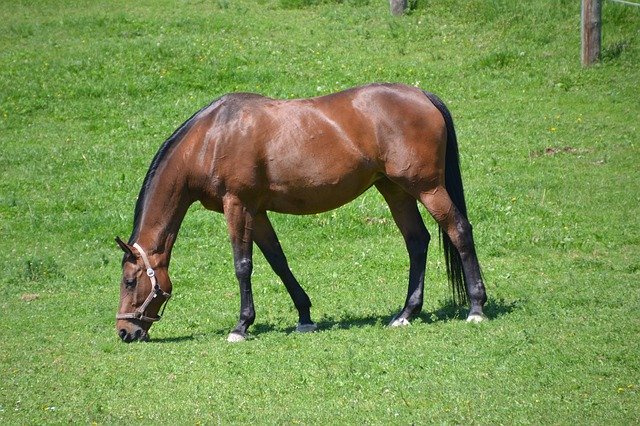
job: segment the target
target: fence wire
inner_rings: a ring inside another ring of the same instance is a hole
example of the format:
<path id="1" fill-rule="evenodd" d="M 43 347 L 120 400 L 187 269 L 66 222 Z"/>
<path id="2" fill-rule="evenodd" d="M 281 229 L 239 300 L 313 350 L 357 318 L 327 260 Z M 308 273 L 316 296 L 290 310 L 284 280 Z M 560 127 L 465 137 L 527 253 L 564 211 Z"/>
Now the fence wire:
<path id="1" fill-rule="evenodd" d="M 640 3 L 637 3 L 624 0 L 610 0 L 610 1 L 627 5 L 631 5 L 640 7 Z"/>

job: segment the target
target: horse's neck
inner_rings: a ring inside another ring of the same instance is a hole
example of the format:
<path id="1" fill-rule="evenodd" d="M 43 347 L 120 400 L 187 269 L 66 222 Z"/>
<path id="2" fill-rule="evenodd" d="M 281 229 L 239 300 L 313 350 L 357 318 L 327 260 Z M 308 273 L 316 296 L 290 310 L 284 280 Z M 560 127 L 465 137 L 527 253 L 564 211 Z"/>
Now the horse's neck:
<path id="1" fill-rule="evenodd" d="M 160 261 L 168 264 L 172 247 L 176 239 L 180 226 L 189 207 L 193 201 L 187 191 L 185 174 L 180 172 L 183 168 L 176 164 L 171 164 L 171 158 L 157 169 L 155 174 L 147 186 L 144 195 L 139 216 L 137 219 L 135 240 L 146 250 L 158 257 Z"/>

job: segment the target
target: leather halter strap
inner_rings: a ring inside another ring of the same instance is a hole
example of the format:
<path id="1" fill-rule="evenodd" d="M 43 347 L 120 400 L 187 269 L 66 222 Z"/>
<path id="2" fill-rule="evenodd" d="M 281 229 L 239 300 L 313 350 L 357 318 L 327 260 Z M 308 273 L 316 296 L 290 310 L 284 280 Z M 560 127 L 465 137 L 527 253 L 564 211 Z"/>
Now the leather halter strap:
<path id="1" fill-rule="evenodd" d="M 146 273 L 151 282 L 152 288 L 150 293 L 142 304 L 133 313 L 120 313 L 116 314 L 116 319 L 134 319 L 146 322 L 154 322 L 159 321 L 164 313 L 164 309 L 166 308 L 166 303 L 172 295 L 162 290 L 158 284 L 156 279 L 155 272 L 151 266 L 146 253 L 138 243 L 134 243 L 133 246 L 140 254 L 146 269 Z M 159 295 L 165 298 L 161 313 L 155 317 L 151 317 L 144 314 L 149 304 Z"/>

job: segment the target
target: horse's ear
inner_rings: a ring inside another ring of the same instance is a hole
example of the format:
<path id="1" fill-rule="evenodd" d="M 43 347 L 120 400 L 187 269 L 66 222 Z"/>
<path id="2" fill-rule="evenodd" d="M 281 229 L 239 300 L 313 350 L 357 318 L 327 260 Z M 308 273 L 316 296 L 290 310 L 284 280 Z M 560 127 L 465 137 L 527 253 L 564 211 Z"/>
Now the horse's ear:
<path id="1" fill-rule="evenodd" d="M 116 242 L 119 246 L 125 253 L 126 254 L 135 257 L 134 253 L 133 252 L 132 247 L 123 241 L 118 237 L 116 237 L 115 240 Z"/>

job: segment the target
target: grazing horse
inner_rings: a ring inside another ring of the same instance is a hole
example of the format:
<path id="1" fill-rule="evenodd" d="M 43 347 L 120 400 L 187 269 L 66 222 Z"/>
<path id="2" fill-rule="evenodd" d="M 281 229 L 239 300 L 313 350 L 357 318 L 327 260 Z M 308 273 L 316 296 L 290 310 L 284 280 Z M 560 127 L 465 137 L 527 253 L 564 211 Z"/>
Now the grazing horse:
<path id="1" fill-rule="evenodd" d="M 122 341 L 148 340 L 148 331 L 153 322 L 159 320 L 162 307 L 170 297 L 172 286 L 168 273 L 172 247 L 189 206 L 198 200 L 205 208 L 224 213 L 232 247 L 235 270 L 240 289 L 240 319 L 228 337 L 228 341 L 243 341 L 255 317 L 251 282 L 253 246 L 254 241 L 285 286 L 299 314 L 298 331 L 313 331 L 316 327 L 310 316 L 310 299 L 292 273 L 266 211 L 294 214 L 312 214 L 337 208 L 353 200 L 373 185 L 382 194 L 405 241 L 410 261 L 408 292 L 403 309 L 391 320 L 391 326 L 405 325 L 421 311 L 429 234 L 420 215 L 416 201 L 422 203 L 440 226 L 447 269 L 455 300 L 471 304 L 467 321 L 482 321 L 486 295 L 467 214 L 459 165 L 457 141 L 451 116 L 443 102 L 434 95 L 414 87 L 398 84 L 372 84 L 310 99 L 278 100 L 254 94 L 239 93 L 222 96 L 193 115 L 166 140 L 155 156 L 145 178 L 135 206 L 133 231 L 128 243 L 115 239 L 123 251 L 121 290 L 116 328 Z"/>

